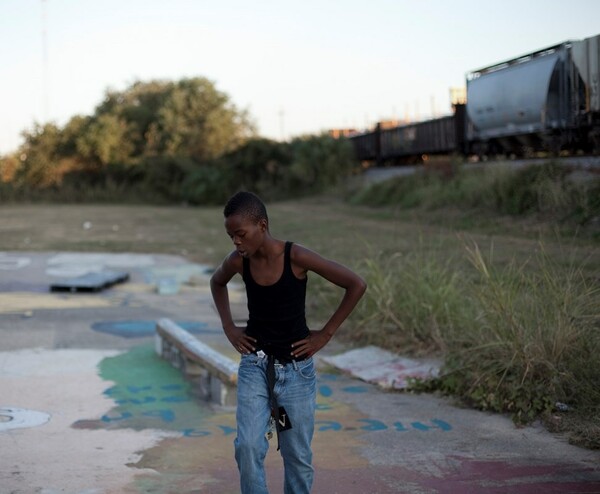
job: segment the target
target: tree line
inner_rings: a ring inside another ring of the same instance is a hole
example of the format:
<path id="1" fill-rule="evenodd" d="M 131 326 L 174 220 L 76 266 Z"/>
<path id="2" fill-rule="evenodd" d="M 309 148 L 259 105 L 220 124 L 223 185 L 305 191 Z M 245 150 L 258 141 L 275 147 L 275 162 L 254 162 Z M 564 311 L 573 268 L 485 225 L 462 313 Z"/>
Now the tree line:
<path id="1" fill-rule="evenodd" d="M 343 139 L 334 139 L 324 134 L 299 137 L 287 142 L 278 142 L 258 136 L 248 113 L 236 107 L 227 95 L 206 78 L 198 77 L 173 81 L 136 82 L 122 91 L 109 90 L 90 116 L 75 115 L 62 128 L 54 123 L 38 124 L 23 133 L 23 143 L 16 152 L 0 158 L 0 201 L 24 200 L 184 202 L 194 204 L 220 203 L 236 190 L 243 188 L 254 190 L 269 200 L 321 191 L 351 173 L 357 165 L 350 143 Z"/>

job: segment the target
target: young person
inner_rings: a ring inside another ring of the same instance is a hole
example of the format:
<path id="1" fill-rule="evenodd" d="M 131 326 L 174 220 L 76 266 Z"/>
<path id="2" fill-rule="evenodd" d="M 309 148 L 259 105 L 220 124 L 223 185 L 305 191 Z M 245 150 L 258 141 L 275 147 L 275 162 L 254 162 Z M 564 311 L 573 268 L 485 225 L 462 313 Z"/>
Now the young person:
<path id="1" fill-rule="evenodd" d="M 324 347 L 354 308 L 366 289 L 366 282 L 351 270 L 300 245 L 271 237 L 266 208 L 258 196 L 250 192 L 239 192 L 230 198 L 224 209 L 225 229 L 236 247 L 216 270 L 211 279 L 211 291 L 226 336 L 234 348 L 242 355 L 238 373 L 237 408 L 237 436 L 234 442 L 242 494 L 262 494 L 268 492 L 265 478 L 264 461 L 269 446 L 267 438 L 271 423 L 276 427 L 278 445 L 284 462 L 284 494 L 302 494 L 310 492 L 314 474 L 311 445 L 314 428 L 314 416 L 316 401 L 316 378 L 313 355 Z M 308 330 L 305 315 L 305 300 L 308 272 L 313 272 L 345 290 L 340 303 L 322 329 Z M 245 327 L 236 326 L 231 315 L 227 285 L 236 274 L 241 274 L 246 288 L 249 317 Z"/>

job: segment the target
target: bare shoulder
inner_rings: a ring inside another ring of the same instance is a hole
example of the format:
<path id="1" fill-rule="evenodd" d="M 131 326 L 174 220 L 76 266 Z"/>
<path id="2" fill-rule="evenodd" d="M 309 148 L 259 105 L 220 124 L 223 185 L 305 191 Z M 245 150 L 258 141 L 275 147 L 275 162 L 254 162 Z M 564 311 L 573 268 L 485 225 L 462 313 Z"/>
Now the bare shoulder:
<path id="1" fill-rule="evenodd" d="M 320 254 L 300 244 L 293 243 L 290 256 L 293 264 L 301 268 L 306 271 L 312 271 L 319 272 L 330 267 L 337 266 L 336 262 L 326 258 Z"/>
<path id="2" fill-rule="evenodd" d="M 296 266 L 297 270 L 305 273 L 311 271 L 340 286 L 346 288 L 353 286 L 359 287 L 364 285 L 364 281 L 360 277 L 347 267 L 333 260 L 324 257 L 316 252 L 298 244 L 294 244 L 291 251 L 291 259 L 293 266 Z"/>
<path id="3" fill-rule="evenodd" d="M 225 284 L 237 274 L 242 274 L 243 264 L 242 258 L 237 251 L 233 251 L 227 255 L 219 267 L 215 271 L 212 276 L 212 280 L 220 284 Z"/>
<path id="4" fill-rule="evenodd" d="M 307 248 L 301 244 L 293 243 L 291 248 L 290 255 L 291 260 L 293 263 L 303 267 L 305 267 L 309 265 L 316 260 L 326 260 L 321 255 L 316 252 L 312 250 Z"/>
<path id="5" fill-rule="evenodd" d="M 223 266 L 228 270 L 235 271 L 233 272 L 242 274 L 243 266 L 243 258 L 238 252 L 234 250 L 225 258 L 223 262 Z"/>

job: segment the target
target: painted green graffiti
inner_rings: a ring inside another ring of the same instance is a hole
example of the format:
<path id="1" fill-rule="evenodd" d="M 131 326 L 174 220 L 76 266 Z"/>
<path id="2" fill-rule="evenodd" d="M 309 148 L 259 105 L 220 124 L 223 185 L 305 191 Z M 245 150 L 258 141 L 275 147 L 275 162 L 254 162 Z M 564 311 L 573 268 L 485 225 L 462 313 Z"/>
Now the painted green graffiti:
<path id="1" fill-rule="evenodd" d="M 175 369 L 155 354 L 152 345 L 141 345 L 133 348 L 127 352 L 114 357 L 104 359 L 99 365 L 100 375 L 105 380 L 115 382 L 103 393 L 115 401 L 115 407 L 100 419 L 106 428 L 132 428 L 138 430 L 150 428 L 168 430 L 195 430 L 202 426 L 204 419 L 212 413 L 198 400 L 194 398 L 192 384 L 184 379 L 179 370 Z"/>

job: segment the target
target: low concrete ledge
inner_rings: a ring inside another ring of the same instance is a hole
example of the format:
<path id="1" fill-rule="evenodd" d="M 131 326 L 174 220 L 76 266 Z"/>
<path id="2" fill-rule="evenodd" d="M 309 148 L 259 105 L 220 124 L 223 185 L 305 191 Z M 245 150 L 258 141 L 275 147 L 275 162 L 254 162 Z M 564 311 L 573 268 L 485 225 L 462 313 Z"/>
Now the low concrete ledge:
<path id="1" fill-rule="evenodd" d="M 236 406 L 237 371 L 238 364 L 200 341 L 195 337 L 169 319 L 164 318 L 157 321 L 156 328 L 156 353 L 170 362 L 174 367 L 179 369 L 194 382 L 195 387 L 194 391 L 203 399 L 222 406 Z"/>

